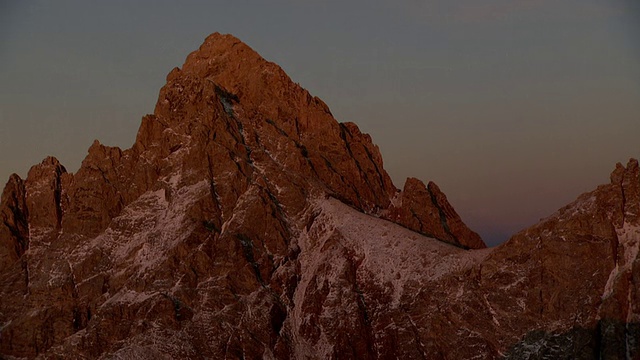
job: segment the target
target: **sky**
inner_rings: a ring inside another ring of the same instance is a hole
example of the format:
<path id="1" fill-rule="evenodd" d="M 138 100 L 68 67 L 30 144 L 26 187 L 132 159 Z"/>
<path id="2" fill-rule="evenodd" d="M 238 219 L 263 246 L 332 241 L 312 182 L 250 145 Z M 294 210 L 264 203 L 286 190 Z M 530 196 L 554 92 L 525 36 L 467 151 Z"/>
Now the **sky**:
<path id="1" fill-rule="evenodd" d="M 0 183 L 4 184 L 12 172 L 24 178 L 29 168 L 49 155 L 56 156 L 70 172 L 77 170 L 94 138 L 109 146 L 131 147 L 143 115 L 153 112 L 158 93 L 172 67 L 178 66 L 212 32 L 231 33 L 286 71 L 293 80 L 324 100 L 338 121 L 352 121 L 371 136 L 383 154 L 384 164 L 399 189 L 408 176 L 437 183 L 466 223 L 490 245 L 497 244 L 606 181 L 617 163 L 640 157 L 640 2 L 628 0 L 480 0 L 316 1 L 303 0 L 147 1 L 12 1 L 0 0 Z"/>

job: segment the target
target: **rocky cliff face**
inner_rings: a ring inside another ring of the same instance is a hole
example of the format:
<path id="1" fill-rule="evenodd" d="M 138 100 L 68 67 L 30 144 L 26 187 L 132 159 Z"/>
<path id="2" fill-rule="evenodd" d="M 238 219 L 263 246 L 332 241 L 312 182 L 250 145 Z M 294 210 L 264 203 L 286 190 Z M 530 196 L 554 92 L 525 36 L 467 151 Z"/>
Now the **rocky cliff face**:
<path id="1" fill-rule="evenodd" d="M 52 157 L 33 167 L 25 180 L 12 176 L 3 193 L 0 208 L 0 352 L 4 357 L 91 358 L 472 358 L 568 356 L 638 356 L 638 295 L 639 187 L 637 160 L 615 170 L 611 184 L 601 187 L 541 223 L 518 234 L 498 249 L 487 249 L 478 235 L 466 227 L 437 185 L 409 178 L 402 191 L 395 188 L 384 168 L 378 147 L 352 123 L 337 123 L 325 104 L 291 81 L 283 71 L 232 36 L 213 34 L 180 67 L 170 72 L 153 114 L 144 117 L 134 145 L 127 151 L 94 143 L 78 172 L 70 174 Z"/>

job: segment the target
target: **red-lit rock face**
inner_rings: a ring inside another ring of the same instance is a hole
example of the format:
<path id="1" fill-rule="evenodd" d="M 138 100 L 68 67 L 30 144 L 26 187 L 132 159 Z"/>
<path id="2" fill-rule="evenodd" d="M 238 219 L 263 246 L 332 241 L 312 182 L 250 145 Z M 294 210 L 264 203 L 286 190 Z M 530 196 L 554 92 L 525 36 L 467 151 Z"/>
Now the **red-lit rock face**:
<path id="1" fill-rule="evenodd" d="M 579 349 L 615 356 L 621 351 L 638 354 L 632 342 L 621 350 L 614 345 L 637 334 L 638 310 L 639 181 L 637 160 L 613 171 L 611 184 L 603 186 L 495 249 L 472 250 L 486 247 L 478 235 L 466 227 L 437 185 L 410 178 L 399 192 L 384 170 L 378 147 L 352 123 L 337 123 L 324 103 L 290 80 L 284 72 L 232 36 L 215 34 L 168 75 L 153 114 L 144 117 L 134 145 L 126 151 L 94 143 L 77 174 L 70 174 L 52 157 L 33 167 L 25 181 L 14 175 L 2 193 L 0 232 L 0 354 L 13 357 L 232 358 L 470 358 L 521 357 L 529 351 L 551 348 L 546 354 L 575 356 L 577 340 L 587 344 Z"/>

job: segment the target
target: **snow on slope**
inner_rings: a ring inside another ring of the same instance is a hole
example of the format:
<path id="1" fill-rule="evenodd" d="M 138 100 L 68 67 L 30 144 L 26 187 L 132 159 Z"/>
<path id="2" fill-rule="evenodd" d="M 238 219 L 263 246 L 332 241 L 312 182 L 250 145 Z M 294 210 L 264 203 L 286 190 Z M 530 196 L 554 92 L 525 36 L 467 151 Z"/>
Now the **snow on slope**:
<path id="1" fill-rule="evenodd" d="M 408 284 L 424 284 L 438 279 L 445 275 L 464 270 L 482 261 L 493 249 L 465 250 L 435 239 L 427 237 L 388 221 L 364 214 L 333 198 L 317 200 L 311 210 L 315 217 L 313 221 L 299 237 L 301 276 L 294 298 L 296 303 L 293 328 L 303 333 L 325 319 L 335 328 L 358 329 L 353 324 L 358 305 L 351 296 L 355 291 L 366 303 L 372 313 L 379 311 L 399 308 L 402 297 L 414 292 L 404 292 Z M 306 344 L 302 337 L 297 338 L 297 356 L 332 356 L 332 347 L 336 342 L 332 333 L 324 331 L 320 335 L 320 340 L 315 344 Z M 318 316 L 310 315 L 306 305 L 319 297 L 319 293 L 324 295 Z M 381 289 L 377 296 L 371 293 L 372 289 Z M 354 274 L 355 280 L 348 280 Z"/>
<path id="2" fill-rule="evenodd" d="M 437 279 L 446 274 L 465 269 L 481 261 L 490 253 L 491 249 L 486 249 L 475 251 L 464 250 L 436 239 L 427 237 L 388 221 L 379 219 L 362 213 L 335 199 L 330 198 L 319 203 L 322 220 L 329 231 L 339 231 L 346 241 L 343 245 L 352 248 L 356 254 L 363 254 L 361 266 L 373 275 L 380 284 L 392 284 L 394 289 L 394 305 L 398 304 L 404 285 L 411 280 L 428 281 Z"/>

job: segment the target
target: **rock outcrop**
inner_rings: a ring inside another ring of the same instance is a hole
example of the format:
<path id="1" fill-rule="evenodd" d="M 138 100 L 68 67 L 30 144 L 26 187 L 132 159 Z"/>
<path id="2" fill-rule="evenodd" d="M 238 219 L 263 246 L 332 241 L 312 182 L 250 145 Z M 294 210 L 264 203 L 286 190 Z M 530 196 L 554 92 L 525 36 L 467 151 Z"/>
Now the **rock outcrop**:
<path id="1" fill-rule="evenodd" d="M 426 187 L 420 180 L 413 178 L 408 178 L 403 189 L 396 197 L 389 208 L 389 211 L 384 214 L 385 218 L 428 236 L 436 238 L 467 249 L 480 249 L 486 247 L 479 235 L 468 228 L 462 221 L 460 217 L 455 211 L 437 185 L 430 181 Z"/>
<path id="2" fill-rule="evenodd" d="M 466 227 L 437 185 L 409 178 L 402 191 L 395 188 L 384 168 L 378 147 L 352 123 L 337 123 L 326 104 L 291 81 L 282 70 L 230 35 L 212 34 L 181 68 L 170 71 L 153 114 L 144 117 L 134 145 L 127 151 L 94 143 L 77 173 L 71 175 L 52 157 L 33 167 L 25 181 L 13 175 L 3 192 L 0 207 L 0 354 L 5 357 L 48 358 L 365 358 L 460 358 L 537 357 L 638 356 L 638 245 L 640 234 L 637 160 L 615 169 L 611 181 L 496 249 L 487 249 L 478 235 Z"/>

